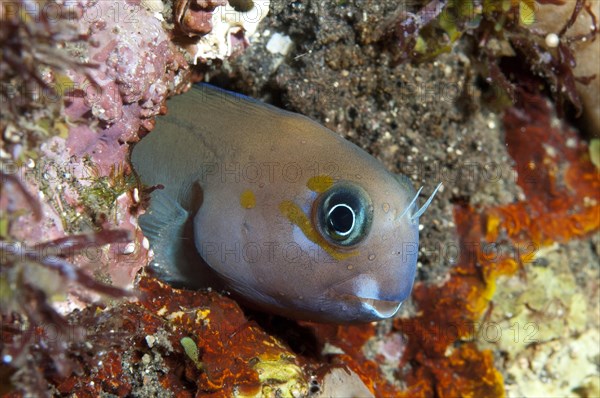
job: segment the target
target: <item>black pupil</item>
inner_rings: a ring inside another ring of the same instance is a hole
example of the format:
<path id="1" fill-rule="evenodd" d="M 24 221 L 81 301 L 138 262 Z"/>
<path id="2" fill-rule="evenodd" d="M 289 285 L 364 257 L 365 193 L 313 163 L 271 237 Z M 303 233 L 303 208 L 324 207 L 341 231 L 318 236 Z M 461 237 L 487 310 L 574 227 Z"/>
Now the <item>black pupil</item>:
<path id="1" fill-rule="evenodd" d="M 339 205 L 330 210 L 328 222 L 332 229 L 338 233 L 342 234 L 346 234 L 351 231 L 354 223 L 354 214 L 351 208 L 350 208 L 345 205 Z"/>
<path id="2" fill-rule="evenodd" d="M 321 195 L 315 203 L 317 205 L 313 209 L 313 223 L 318 229 L 320 234 L 332 243 L 336 245 L 347 247 L 355 245 L 367 236 L 372 219 L 373 208 L 372 203 L 368 195 L 364 189 L 357 185 L 349 182 L 340 181 Z"/>

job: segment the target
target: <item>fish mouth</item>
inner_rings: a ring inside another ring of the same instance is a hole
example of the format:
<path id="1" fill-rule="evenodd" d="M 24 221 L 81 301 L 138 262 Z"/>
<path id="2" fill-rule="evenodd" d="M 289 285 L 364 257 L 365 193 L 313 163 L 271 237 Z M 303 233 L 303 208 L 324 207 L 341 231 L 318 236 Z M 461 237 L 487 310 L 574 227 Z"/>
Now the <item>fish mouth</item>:
<path id="1" fill-rule="evenodd" d="M 370 298 L 366 298 L 355 296 L 355 298 L 361 302 L 367 309 L 381 319 L 389 318 L 395 315 L 398 311 L 401 306 L 402 302 L 394 301 L 377 300 Z"/>
<path id="2" fill-rule="evenodd" d="M 386 291 L 382 292 L 381 283 L 376 280 L 369 275 L 365 274 L 359 274 L 338 283 L 330 289 L 330 293 L 335 297 L 335 300 L 353 304 L 354 309 L 359 313 L 363 319 L 379 320 L 393 317 L 398 311 L 402 303 L 407 295 L 402 290 L 390 292 Z"/>

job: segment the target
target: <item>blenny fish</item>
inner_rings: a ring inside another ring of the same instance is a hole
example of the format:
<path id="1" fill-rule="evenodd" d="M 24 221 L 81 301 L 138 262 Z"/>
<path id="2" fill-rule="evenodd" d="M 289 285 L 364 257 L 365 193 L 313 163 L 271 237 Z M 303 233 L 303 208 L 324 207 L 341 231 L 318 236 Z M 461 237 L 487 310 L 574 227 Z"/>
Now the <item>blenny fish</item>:
<path id="1" fill-rule="evenodd" d="M 149 268 L 162 279 L 176 286 L 193 288 L 212 287 L 225 289 L 250 306 L 286 317 L 305 320 L 341 323 L 370 322 L 392 317 L 411 292 L 415 276 L 418 251 L 418 222 L 440 185 L 420 209 L 416 204 L 419 194 L 405 176 L 390 173 L 377 160 L 355 145 L 305 116 L 285 111 L 252 99 L 207 85 L 196 85 L 185 94 L 171 98 L 167 115 L 157 118 L 155 129 L 133 147 L 131 161 L 143 185 L 159 187 L 150 194 L 149 208 L 140 218 L 140 225 L 155 254 Z"/>

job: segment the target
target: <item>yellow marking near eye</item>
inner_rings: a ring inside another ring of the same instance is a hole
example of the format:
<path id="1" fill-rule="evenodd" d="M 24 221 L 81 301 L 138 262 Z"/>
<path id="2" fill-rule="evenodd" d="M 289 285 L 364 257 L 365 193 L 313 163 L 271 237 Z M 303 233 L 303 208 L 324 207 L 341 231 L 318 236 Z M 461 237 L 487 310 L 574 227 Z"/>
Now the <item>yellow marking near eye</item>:
<path id="1" fill-rule="evenodd" d="M 337 260 L 342 260 L 359 255 L 359 250 L 345 251 L 341 251 L 325 240 L 313 226 L 309 219 L 303 212 L 298 205 L 291 201 L 282 201 L 279 206 L 280 211 L 289 221 L 298 226 L 307 238 L 318 245 L 332 257 Z"/>
<path id="2" fill-rule="evenodd" d="M 307 183 L 307 187 L 312 191 L 319 193 L 321 193 L 327 190 L 333 185 L 334 181 L 333 177 L 326 175 L 319 175 L 310 178 Z"/>
<path id="3" fill-rule="evenodd" d="M 254 194 L 251 190 L 244 190 L 240 196 L 240 203 L 243 208 L 250 209 L 255 207 L 256 203 L 256 198 Z"/>

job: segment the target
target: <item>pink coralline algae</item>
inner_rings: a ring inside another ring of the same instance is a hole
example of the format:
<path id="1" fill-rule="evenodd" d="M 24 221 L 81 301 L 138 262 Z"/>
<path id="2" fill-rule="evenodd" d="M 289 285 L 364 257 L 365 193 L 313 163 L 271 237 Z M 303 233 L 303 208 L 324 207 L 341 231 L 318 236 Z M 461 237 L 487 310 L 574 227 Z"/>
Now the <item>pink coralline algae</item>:
<path id="1" fill-rule="evenodd" d="M 21 57 L 22 68 L 16 61 L 9 64 L 0 62 L 3 75 L 3 93 L 22 96 L 8 99 L 10 104 L 23 103 L 22 108 L 12 107 L 0 119 L 0 130 L 16 139 L 2 144 L 2 172 L 17 178 L 28 193 L 40 202 L 41 220 L 35 220 L 17 192 L 12 196 L 9 183 L 4 184 L 0 206 L 4 228 L 0 233 L 5 239 L 36 245 L 69 235 L 118 229 L 129 231 L 133 241 L 78 254 L 69 260 L 106 283 L 122 287 L 131 287 L 139 269 L 146 263 L 147 254 L 133 209 L 139 205 L 140 193 L 128 165 L 129 145 L 153 127 L 154 117 L 165 112 L 165 99 L 189 87 L 188 65 L 181 50 L 172 41 L 161 15 L 148 10 L 138 1 L 114 0 L 77 0 L 72 2 L 20 1 L 0 4 L 1 40 L 11 48 L 11 60 Z"/>
<path id="2" fill-rule="evenodd" d="M 89 77 L 75 71 L 69 71 L 75 86 L 66 109 L 66 114 L 75 120 L 76 126 L 70 129 L 67 144 L 72 154 L 79 157 L 88 154 L 101 170 L 107 173 L 112 165 L 125 161 L 128 151 L 126 143 L 137 141 L 140 130 L 147 131 L 152 129 L 153 117 L 159 114 L 167 96 L 179 89 L 178 84 L 182 84 L 187 65 L 183 56 L 171 41 L 162 26 L 162 22 L 137 2 L 113 1 L 100 1 L 85 8 L 84 16 L 79 21 L 83 30 L 90 31 L 88 61 L 95 67 L 90 70 Z M 87 118 L 91 123 L 76 123 Z"/>
<path id="3" fill-rule="evenodd" d="M 147 246 L 137 225 L 137 212 L 145 195 L 132 172 L 128 161 L 130 146 L 153 128 L 155 117 L 166 112 L 166 99 L 186 90 L 193 80 L 188 62 L 211 58 L 212 42 L 224 43 L 231 30 L 249 32 L 246 28 L 223 18 L 230 17 L 243 22 L 241 15 L 223 0 L 176 1 L 170 8 L 158 0 L 74 0 L 67 2 L 21 0 L 0 5 L 0 40 L 7 50 L 0 64 L 3 79 L 0 93 L 10 106 L 5 115 L 0 115 L 0 131 L 10 139 L 0 145 L 1 168 L 5 174 L 18 176 L 26 190 L 41 203 L 42 221 L 33 220 L 27 209 L 16 197 L 3 196 L 0 201 L 0 209 L 12 215 L 0 222 L 0 235 L 12 240 L 33 244 L 54 240 L 66 235 L 116 229 L 129 230 L 134 241 L 124 246 L 104 249 L 101 257 L 84 256 L 73 259 L 77 266 L 87 268 L 103 281 L 123 287 L 132 285 L 139 270 L 147 261 Z M 218 40 L 199 45 L 216 20 L 218 24 Z M 231 53 L 226 46 L 216 46 L 218 56 L 224 57 Z M 268 5 L 261 8 L 263 18 L 268 10 Z M 185 48 L 192 45 L 193 53 Z"/>

